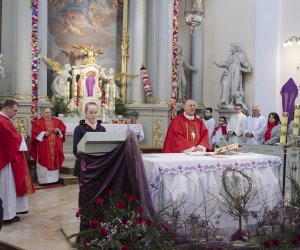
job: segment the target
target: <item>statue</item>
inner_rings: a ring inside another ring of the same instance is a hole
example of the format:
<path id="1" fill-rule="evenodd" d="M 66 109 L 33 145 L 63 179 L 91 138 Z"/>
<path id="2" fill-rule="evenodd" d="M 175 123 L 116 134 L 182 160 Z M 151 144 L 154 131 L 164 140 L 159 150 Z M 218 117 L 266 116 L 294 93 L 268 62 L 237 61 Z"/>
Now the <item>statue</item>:
<path id="1" fill-rule="evenodd" d="M 231 43 L 231 52 L 226 61 L 224 62 L 214 62 L 218 67 L 225 68 L 224 72 L 221 79 L 221 89 L 222 87 L 221 95 L 221 99 L 218 105 L 219 108 L 233 108 L 235 104 L 239 103 L 246 107 L 243 100 L 244 94 L 242 83 L 242 72 L 252 72 L 252 68 L 247 60 L 245 55 L 242 51 L 238 43 Z"/>
<path id="2" fill-rule="evenodd" d="M 92 47 L 94 46 L 86 47 L 82 45 L 72 45 L 73 48 L 80 49 L 80 50 L 86 57 L 83 62 L 84 65 L 91 64 L 96 64 L 96 61 L 95 56 L 101 54 L 103 54 L 103 51 L 99 50 L 96 50 Z"/>
<path id="3" fill-rule="evenodd" d="M 185 72 L 185 68 L 189 69 L 190 71 L 196 74 L 198 73 L 198 72 L 197 68 L 186 62 L 183 56 L 182 46 L 179 45 L 178 48 L 178 85 L 177 100 L 180 101 L 184 102 L 186 98 L 186 83 Z"/>
<path id="4" fill-rule="evenodd" d="M 5 62 L 4 57 L 4 55 L 2 54 L 0 54 L 0 74 L 3 79 L 5 77 L 4 70 L 4 66 L 3 66 Z"/>
<path id="5" fill-rule="evenodd" d="M 45 57 L 44 58 L 45 60 L 50 67 L 58 74 L 54 80 L 51 85 L 52 95 L 55 97 L 65 99 L 69 99 L 69 92 L 68 79 L 72 77 L 69 72 L 71 68 L 70 64 L 65 64 L 63 68 L 58 62 L 52 59 Z"/>

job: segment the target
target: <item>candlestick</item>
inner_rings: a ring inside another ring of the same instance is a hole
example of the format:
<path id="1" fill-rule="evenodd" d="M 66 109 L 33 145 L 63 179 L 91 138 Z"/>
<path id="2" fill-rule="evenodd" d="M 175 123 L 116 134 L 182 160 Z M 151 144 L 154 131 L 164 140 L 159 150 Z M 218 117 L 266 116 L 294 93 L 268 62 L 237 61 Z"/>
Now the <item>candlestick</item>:
<path id="1" fill-rule="evenodd" d="M 282 116 L 281 123 L 281 129 L 280 140 L 280 144 L 282 144 L 286 143 L 287 128 L 288 124 L 288 113 L 286 112 L 284 112 Z"/>
<path id="2" fill-rule="evenodd" d="M 300 113 L 300 106 L 298 103 L 295 107 L 294 114 L 293 129 L 293 134 L 294 136 L 298 136 L 299 134 L 299 129 Z"/>

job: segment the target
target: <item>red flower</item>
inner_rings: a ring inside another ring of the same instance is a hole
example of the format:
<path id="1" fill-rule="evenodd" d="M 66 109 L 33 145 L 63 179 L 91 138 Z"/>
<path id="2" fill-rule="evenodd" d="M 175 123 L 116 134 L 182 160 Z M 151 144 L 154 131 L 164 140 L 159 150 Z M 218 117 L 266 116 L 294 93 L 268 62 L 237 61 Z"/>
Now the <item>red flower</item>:
<path id="1" fill-rule="evenodd" d="M 139 206 L 135 209 L 137 209 L 137 211 L 141 213 L 143 211 L 143 207 L 141 206 Z"/>
<path id="2" fill-rule="evenodd" d="M 128 196 L 132 195 L 128 192 L 125 192 L 124 195 Z"/>
<path id="3" fill-rule="evenodd" d="M 119 209 L 121 209 L 125 208 L 125 204 L 124 201 L 119 201 L 116 203 L 116 207 Z"/>
<path id="4" fill-rule="evenodd" d="M 141 216 L 140 216 L 136 218 L 136 224 L 141 224 L 142 222 L 143 221 Z"/>
<path id="5" fill-rule="evenodd" d="M 122 222 L 122 224 L 127 225 L 128 221 L 127 219 L 123 219 Z"/>
<path id="6" fill-rule="evenodd" d="M 90 223 L 90 227 L 94 229 L 98 228 L 100 225 L 100 221 L 98 220 L 91 220 Z"/>
<path id="7" fill-rule="evenodd" d="M 267 248 L 271 247 L 271 241 L 269 240 L 264 240 L 263 245 L 263 246 Z"/>
<path id="8" fill-rule="evenodd" d="M 108 233 L 107 229 L 105 228 L 103 228 L 100 233 L 101 238 L 102 237 L 106 237 Z"/>
<path id="9" fill-rule="evenodd" d="M 278 246 L 279 246 L 281 242 L 279 242 L 281 241 L 277 239 L 273 239 L 272 242 L 273 245 Z"/>
<path id="10" fill-rule="evenodd" d="M 128 200 L 131 202 L 135 201 L 135 197 L 133 195 L 129 195 L 131 196 L 128 196 Z"/>
<path id="11" fill-rule="evenodd" d="M 291 243 L 295 245 L 299 244 L 298 243 L 298 240 L 296 238 L 292 238 L 294 239 L 291 239 Z"/>
<path id="12" fill-rule="evenodd" d="M 112 195 L 116 193 L 112 190 L 110 188 L 107 192 L 108 195 Z"/>
<path id="13" fill-rule="evenodd" d="M 102 197 L 98 197 L 100 198 L 97 198 L 95 202 L 96 202 L 97 206 L 99 204 L 101 204 L 106 200 Z"/>
<path id="14" fill-rule="evenodd" d="M 76 218 L 79 218 L 80 216 L 80 212 L 78 210 L 76 213 Z"/>
<path id="15" fill-rule="evenodd" d="M 152 220 L 149 218 L 147 218 L 146 221 L 146 225 L 151 225 L 152 224 Z"/>
<path id="16" fill-rule="evenodd" d="M 90 241 L 86 240 L 84 240 L 83 243 L 84 248 L 88 248 L 90 244 Z"/>
<path id="17" fill-rule="evenodd" d="M 125 245 L 121 247 L 121 250 L 129 250 L 129 247 L 126 245 Z"/>
<path id="18" fill-rule="evenodd" d="M 168 232 L 169 231 L 169 227 L 164 223 L 161 224 L 165 232 Z"/>
<path id="19" fill-rule="evenodd" d="M 138 234 L 136 238 L 137 241 L 140 241 L 142 238 L 141 234 Z"/>

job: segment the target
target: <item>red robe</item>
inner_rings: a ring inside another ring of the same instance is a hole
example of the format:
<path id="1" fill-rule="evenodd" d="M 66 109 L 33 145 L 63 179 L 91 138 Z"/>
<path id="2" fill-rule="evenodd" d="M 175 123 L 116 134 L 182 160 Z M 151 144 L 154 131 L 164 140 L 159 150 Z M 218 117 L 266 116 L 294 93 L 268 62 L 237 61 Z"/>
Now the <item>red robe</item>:
<path id="1" fill-rule="evenodd" d="M 204 146 L 208 151 L 210 148 L 209 139 L 208 135 L 208 131 L 203 121 L 195 116 L 194 120 L 189 120 L 185 117 L 183 113 L 174 118 L 171 122 L 169 126 L 168 131 L 164 143 L 163 149 L 162 153 L 178 153 L 195 146 L 195 147 L 200 145 Z M 194 140 L 192 135 L 192 134 L 194 134 Z"/>
<path id="2" fill-rule="evenodd" d="M 65 137 L 66 127 L 62 121 L 56 118 L 53 118 L 49 121 L 45 120 L 43 116 L 32 124 L 32 132 L 29 155 L 36 161 L 38 158 L 38 162 L 41 166 L 45 167 L 50 171 L 59 169 L 64 161 L 63 144 Z M 47 132 L 48 130 L 52 133 L 42 141 L 37 140 L 38 135 L 43 131 Z M 54 128 L 58 128 L 61 132 L 63 136 L 61 138 L 56 134 L 54 132 Z"/>
<path id="3" fill-rule="evenodd" d="M 20 146 L 22 141 L 22 137 L 16 130 L 12 122 L 6 117 L 0 114 L 0 133 L 1 137 L 0 144 L 0 152 L 1 156 L 0 159 L 0 170 L 7 166 L 8 163 L 11 163 L 11 165 L 14 177 L 17 197 L 21 197 L 34 192 L 34 188 L 32 182 L 27 164 L 27 162 L 23 151 L 19 151 Z"/>

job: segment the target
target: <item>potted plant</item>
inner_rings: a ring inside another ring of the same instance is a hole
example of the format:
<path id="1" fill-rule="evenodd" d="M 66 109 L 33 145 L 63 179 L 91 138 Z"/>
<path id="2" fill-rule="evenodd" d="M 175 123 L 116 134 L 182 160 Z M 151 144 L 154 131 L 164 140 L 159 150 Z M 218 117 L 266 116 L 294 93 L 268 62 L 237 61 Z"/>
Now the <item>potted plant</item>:
<path id="1" fill-rule="evenodd" d="M 61 117 L 65 116 L 69 111 L 68 104 L 69 106 L 69 101 L 67 101 L 64 99 L 56 97 L 54 97 L 52 98 L 53 108 L 54 112 L 56 116 Z"/>

